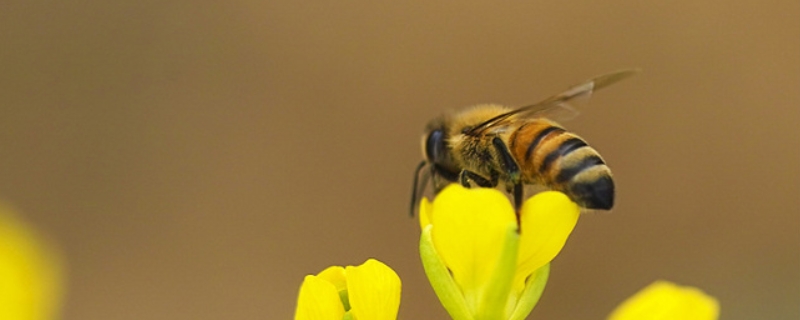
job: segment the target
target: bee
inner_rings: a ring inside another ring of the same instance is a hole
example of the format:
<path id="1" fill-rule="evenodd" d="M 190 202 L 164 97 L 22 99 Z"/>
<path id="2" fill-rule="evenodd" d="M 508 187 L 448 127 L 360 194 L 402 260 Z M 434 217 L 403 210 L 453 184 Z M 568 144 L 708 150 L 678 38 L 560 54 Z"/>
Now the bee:
<path id="1" fill-rule="evenodd" d="M 508 193 L 512 193 L 517 211 L 521 206 L 525 185 L 533 185 L 562 192 L 583 208 L 609 210 L 614 206 L 615 187 L 611 172 L 601 155 L 583 139 L 550 119 L 552 114 L 566 111 L 573 114 L 577 112 L 567 102 L 587 98 L 595 91 L 634 75 L 639 70 L 623 70 L 594 78 L 534 104 L 514 109 L 499 105 L 480 105 L 436 118 L 429 122 L 422 138 L 422 151 L 425 159 L 416 168 L 411 203 L 412 217 L 417 200 L 431 179 L 435 195 L 451 183 L 457 182 L 466 187 L 476 186 L 493 188 L 502 185 Z M 424 174 L 420 188 L 420 171 Z"/>

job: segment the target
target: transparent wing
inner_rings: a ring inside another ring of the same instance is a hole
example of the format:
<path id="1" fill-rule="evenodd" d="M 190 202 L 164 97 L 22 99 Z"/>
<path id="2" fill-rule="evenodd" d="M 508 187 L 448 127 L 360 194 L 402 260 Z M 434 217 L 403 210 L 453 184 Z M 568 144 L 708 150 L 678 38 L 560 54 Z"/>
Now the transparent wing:
<path id="1" fill-rule="evenodd" d="M 497 116 L 490 119 L 472 128 L 468 133 L 474 135 L 482 134 L 488 129 L 500 125 L 506 124 L 510 121 L 516 120 L 520 118 L 537 117 L 549 117 L 554 116 L 560 118 L 573 118 L 579 114 L 579 111 L 572 107 L 571 103 L 582 101 L 587 101 L 593 92 L 625 79 L 641 71 L 638 69 L 627 69 L 602 75 L 572 87 L 560 93 L 547 98 L 537 103 L 519 108 Z"/>

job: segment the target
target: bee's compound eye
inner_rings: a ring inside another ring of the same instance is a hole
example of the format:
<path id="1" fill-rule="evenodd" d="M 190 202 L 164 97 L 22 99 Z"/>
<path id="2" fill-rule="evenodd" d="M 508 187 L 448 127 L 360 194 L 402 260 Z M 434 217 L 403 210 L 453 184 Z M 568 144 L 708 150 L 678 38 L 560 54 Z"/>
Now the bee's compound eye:
<path id="1" fill-rule="evenodd" d="M 438 129 L 430 132 L 427 138 L 425 151 L 427 156 L 428 160 L 435 163 L 442 158 L 445 151 L 444 144 L 444 133 L 442 129 Z"/>

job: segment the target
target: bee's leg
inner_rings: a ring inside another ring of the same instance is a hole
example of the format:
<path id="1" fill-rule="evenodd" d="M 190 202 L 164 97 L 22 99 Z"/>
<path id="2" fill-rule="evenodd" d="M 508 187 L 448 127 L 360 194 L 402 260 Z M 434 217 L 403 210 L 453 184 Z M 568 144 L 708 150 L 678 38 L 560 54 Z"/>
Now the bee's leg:
<path id="1" fill-rule="evenodd" d="M 492 143 L 496 150 L 499 158 L 499 161 L 503 167 L 503 171 L 504 171 L 508 178 L 509 183 L 515 185 L 520 183 L 521 174 L 520 173 L 520 169 L 516 161 L 513 157 L 508 147 L 502 140 L 500 137 L 495 137 L 492 139 Z"/>
<path id="2" fill-rule="evenodd" d="M 511 154 L 506 144 L 499 137 L 495 137 L 491 140 L 497 152 L 499 159 L 508 178 L 508 183 L 506 183 L 507 191 L 511 194 L 513 185 L 514 204 L 516 210 L 518 213 L 522 203 L 524 190 L 521 181 L 521 176 L 520 169 L 516 161 Z"/>
<path id="3" fill-rule="evenodd" d="M 460 181 L 463 186 L 468 188 L 471 187 L 470 181 L 475 182 L 478 186 L 483 187 L 489 188 L 497 186 L 498 180 L 497 175 L 493 173 L 491 179 L 487 179 L 480 175 L 471 171 L 466 170 L 462 170 L 459 175 Z"/>
<path id="4" fill-rule="evenodd" d="M 524 191 L 522 183 L 518 183 L 514 185 L 514 202 L 515 210 L 518 214 L 519 213 L 522 205 L 523 195 L 523 191 Z"/>

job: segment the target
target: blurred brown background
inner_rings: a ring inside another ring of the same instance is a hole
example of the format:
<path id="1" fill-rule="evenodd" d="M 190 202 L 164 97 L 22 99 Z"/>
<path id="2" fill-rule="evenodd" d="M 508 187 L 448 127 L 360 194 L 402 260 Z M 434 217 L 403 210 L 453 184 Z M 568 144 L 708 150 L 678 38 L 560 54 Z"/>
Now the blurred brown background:
<path id="1" fill-rule="evenodd" d="M 581 117 L 567 124 L 600 150 L 615 173 L 619 193 L 614 213 L 585 215 L 563 253 L 556 259 L 547 291 L 531 319 L 603 319 L 621 300 L 654 280 L 663 278 L 700 287 L 721 300 L 723 319 L 798 319 L 800 315 L 800 156 L 798 152 L 800 109 L 800 1 L 700 1 L 647 2 L 623 1 L 520 2 L 376 3 L 369 1 L 303 3 L 234 1 L 224 3 L 170 2 L 4 2 L 0 22 L 0 198 L 11 203 L 60 244 L 69 261 L 69 286 L 64 319 L 289 319 L 293 314 L 297 290 L 304 276 L 334 264 L 358 264 L 373 256 L 392 266 L 404 280 L 401 319 L 446 319 L 424 276 L 417 254 L 418 226 L 406 215 L 413 168 L 421 158 L 418 138 L 427 120 L 448 109 L 489 101 L 522 106 L 596 75 L 625 67 L 642 67 L 643 74 L 598 93 Z"/>

